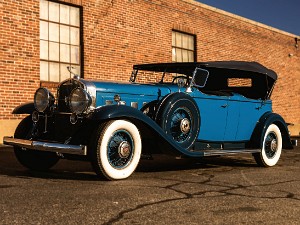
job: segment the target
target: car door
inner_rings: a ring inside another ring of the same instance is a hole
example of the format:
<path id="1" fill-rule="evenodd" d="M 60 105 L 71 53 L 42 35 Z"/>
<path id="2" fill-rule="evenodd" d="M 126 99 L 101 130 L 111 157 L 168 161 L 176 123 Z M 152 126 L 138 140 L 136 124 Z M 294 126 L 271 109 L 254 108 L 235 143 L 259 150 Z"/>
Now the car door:
<path id="1" fill-rule="evenodd" d="M 199 140 L 208 141 L 223 141 L 226 127 L 227 114 L 228 96 L 220 96 L 204 94 L 200 92 L 196 92 L 194 98 L 199 107 L 200 113 L 200 129 L 198 137 Z"/>
<path id="2" fill-rule="evenodd" d="M 240 112 L 240 104 L 241 104 L 240 100 L 240 96 L 235 95 L 228 97 L 227 108 L 227 114 L 225 131 L 224 136 L 224 142 L 232 142 L 236 141 L 237 129 L 238 129 Z"/>
<path id="3" fill-rule="evenodd" d="M 239 122 L 237 131 L 236 136 L 236 141 L 245 141 L 250 140 L 251 136 L 256 125 L 261 116 L 265 113 L 269 111 L 272 111 L 271 103 L 269 100 L 265 101 L 259 100 L 249 99 L 245 98 L 244 100 L 240 101 L 239 107 L 240 107 L 239 119 L 238 120 Z"/>

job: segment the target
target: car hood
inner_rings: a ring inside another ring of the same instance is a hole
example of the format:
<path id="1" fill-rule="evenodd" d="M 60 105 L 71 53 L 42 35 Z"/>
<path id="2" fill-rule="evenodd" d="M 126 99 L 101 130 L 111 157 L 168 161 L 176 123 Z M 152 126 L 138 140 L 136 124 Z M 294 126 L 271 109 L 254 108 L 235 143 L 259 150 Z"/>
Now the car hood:
<path id="1" fill-rule="evenodd" d="M 107 93 L 122 94 L 126 94 L 144 96 L 144 95 L 151 96 L 164 96 L 170 93 L 171 92 L 171 88 L 166 85 L 160 84 L 141 84 L 135 83 L 107 82 L 103 82 L 93 81 L 94 86 L 95 85 L 97 93 Z"/>

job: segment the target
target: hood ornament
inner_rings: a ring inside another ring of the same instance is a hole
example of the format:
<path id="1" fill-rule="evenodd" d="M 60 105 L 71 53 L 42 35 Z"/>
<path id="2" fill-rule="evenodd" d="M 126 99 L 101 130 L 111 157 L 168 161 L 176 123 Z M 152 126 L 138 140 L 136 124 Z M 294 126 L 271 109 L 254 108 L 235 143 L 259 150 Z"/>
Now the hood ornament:
<path id="1" fill-rule="evenodd" d="M 74 79 L 79 80 L 80 76 L 79 75 L 74 73 L 72 70 L 76 69 L 75 68 L 71 66 L 67 66 L 67 70 L 68 70 L 70 74 L 72 74 Z"/>

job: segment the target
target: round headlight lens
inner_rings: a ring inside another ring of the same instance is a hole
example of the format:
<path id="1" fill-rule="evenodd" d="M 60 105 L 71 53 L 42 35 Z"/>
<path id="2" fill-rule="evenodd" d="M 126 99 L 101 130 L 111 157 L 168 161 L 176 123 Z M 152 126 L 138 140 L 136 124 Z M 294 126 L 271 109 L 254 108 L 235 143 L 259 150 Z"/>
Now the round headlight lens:
<path id="1" fill-rule="evenodd" d="M 50 108 L 54 103 L 55 99 L 53 95 L 45 88 L 40 88 L 35 92 L 34 99 L 34 105 L 37 111 L 39 112 L 43 112 Z"/>
<path id="2" fill-rule="evenodd" d="M 84 89 L 80 88 L 76 88 L 71 92 L 69 100 L 69 104 L 71 112 L 77 114 L 77 115 L 82 113 L 86 111 L 87 109 L 91 104 L 91 98 L 87 92 Z"/>

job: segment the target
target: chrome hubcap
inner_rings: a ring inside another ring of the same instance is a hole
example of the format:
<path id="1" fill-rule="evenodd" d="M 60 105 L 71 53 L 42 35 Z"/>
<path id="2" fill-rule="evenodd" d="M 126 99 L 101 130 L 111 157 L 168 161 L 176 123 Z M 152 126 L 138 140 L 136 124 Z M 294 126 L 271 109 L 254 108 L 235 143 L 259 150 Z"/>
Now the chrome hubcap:
<path id="1" fill-rule="evenodd" d="M 190 114 L 189 110 L 184 107 L 174 110 L 176 111 L 172 114 L 170 125 L 170 131 L 173 138 L 176 142 L 181 143 L 187 140 L 189 137 L 191 130 L 192 122 L 192 118 Z"/>
<path id="2" fill-rule="evenodd" d="M 124 141 L 120 143 L 118 149 L 119 156 L 122 158 L 126 158 L 129 157 L 129 156 L 131 152 L 131 148 L 130 144 L 126 141 Z"/>
<path id="3" fill-rule="evenodd" d="M 271 159 L 272 158 L 274 157 L 277 151 L 278 146 L 277 137 L 275 133 L 274 132 L 270 132 L 267 136 L 265 142 L 265 150 L 267 157 Z"/>
<path id="4" fill-rule="evenodd" d="M 270 144 L 270 148 L 274 153 L 276 151 L 277 147 L 277 140 L 275 139 L 273 139 Z"/>
<path id="5" fill-rule="evenodd" d="M 182 119 L 180 124 L 180 128 L 182 132 L 182 133 L 187 134 L 190 130 L 190 122 L 187 118 L 183 118 L 185 119 Z"/>

